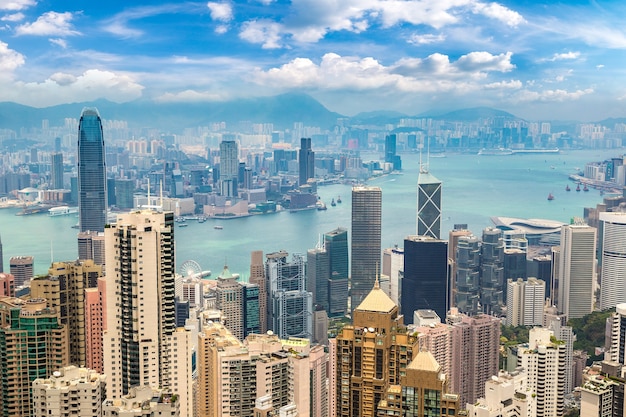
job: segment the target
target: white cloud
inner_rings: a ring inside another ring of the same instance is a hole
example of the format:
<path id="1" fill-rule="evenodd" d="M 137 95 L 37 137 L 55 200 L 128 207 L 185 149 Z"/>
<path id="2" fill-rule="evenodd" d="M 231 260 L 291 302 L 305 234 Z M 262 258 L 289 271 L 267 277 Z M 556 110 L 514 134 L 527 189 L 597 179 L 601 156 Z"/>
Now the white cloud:
<path id="1" fill-rule="evenodd" d="M 414 34 L 409 37 L 408 42 L 412 44 L 419 45 L 423 45 L 435 43 L 439 43 L 445 41 L 446 37 L 442 34 L 434 35 L 436 34 L 425 34 L 421 35 L 417 34 Z"/>
<path id="2" fill-rule="evenodd" d="M 134 80 L 132 76 L 94 69 L 90 69 L 78 76 L 62 73 L 55 73 L 43 82 L 15 82 L 8 85 L 3 85 L 0 89 L 0 101 L 13 101 L 38 107 L 44 107 L 63 103 L 87 101 L 103 98 L 116 102 L 125 102 L 139 98 L 142 94 L 143 86 Z"/>
<path id="3" fill-rule="evenodd" d="M 24 13 L 19 12 L 3 16 L 0 19 L 0 21 L 13 22 L 17 22 L 22 21 L 25 17 Z"/>
<path id="4" fill-rule="evenodd" d="M 68 48 L 67 47 L 67 42 L 65 39 L 57 38 L 52 38 L 48 40 L 52 43 L 64 49 Z"/>
<path id="5" fill-rule="evenodd" d="M 581 54 L 577 50 L 576 52 L 570 51 L 569 52 L 559 53 L 555 53 L 552 57 L 548 58 L 541 59 L 540 62 L 548 61 L 552 62 L 566 60 L 574 60 L 579 58 Z"/>
<path id="6" fill-rule="evenodd" d="M 465 71 L 475 72 L 476 71 L 491 71 L 508 72 L 514 69 L 516 67 L 511 62 L 512 52 L 503 53 L 498 55 L 493 55 L 488 52 L 481 51 L 483 52 L 472 52 L 459 58 L 456 65 L 461 69 Z"/>
<path id="7" fill-rule="evenodd" d="M 526 23 L 525 19 L 517 12 L 499 4 L 494 2 L 488 4 L 476 2 L 473 7 L 474 12 L 502 22 L 512 27 L 516 27 L 523 23 Z"/>
<path id="8" fill-rule="evenodd" d="M 239 35 L 240 38 L 251 43 L 257 44 L 261 44 L 263 49 L 274 49 L 282 47 L 281 40 L 281 25 L 275 22 L 267 20 L 255 20 L 242 23 L 242 29 Z"/>
<path id="9" fill-rule="evenodd" d="M 275 2 L 277 0 L 256 0 L 260 3 L 267 6 L 268 5 L 269 5 Z"/>
<path id="10" fill-rule="evenodd" d="M 22 10 L 30 7 L 36 5 L 36 0 L 0 0 L 0 10 L 14 10 L 12 11 Z"/>
<path id="11" fill-rule="evenodd" d="M 511 80 L 507 81 L 502 81 L 485 84 L 484 88 L 488 89 L 503 90 L 516 90 L 522 88 L 523 84 L 520 80 Z"/>
<path id="12" fill-rule="evenodd" d="M 472 52 L 462 56 L 455 62 L 450 62 L 449 57 L 443 54 L 435 53 L 423 59 L 417 58 L 404 58 L 399 60 L 393 67 L 394 72 L 407 76 L 423 76 L 429 74 L 450 78 L 464 78 L 468 77 L 477 78 L 482 78 L 486 77 L 487 73 L 492 71 L 499 72 L 508 72 L 516 68 L 511 62 L 512 53 L 509 52 L 497 55 L 493 55 L 487 52 Z"/>
<path id="13" fill-rule="evenodd" d="M 197 91 L 188 89 L 177 93 L 166 93 L 159 96 L 155 98 L 155 101 L 160 102 L 199 102 L 222 101 L 228 97 L 225 95 L 207 91 Z"/>
<path id="14" fill-rule="evenodd" d="M 531 91 L 527 90 L 521 91 L 515 96 L 513 97 L 513 101 L 524 102 L 561 102 L 577 100 L 586 95 L 592 94 L 595 91 L 591 88 L 582 90 L 570 91 L 562 89 L 538 91 Z"/>
<path id="15" fill-rule="evenodd" d="M 9 48 L 7 43 L 0 41 L 0 74 L 6 77 L 11 75 L 14 70 L 21 66 L 25 63 L 25 59 L 23 55 L 16 51 Z"/>
<path id="16" fill-rule="evenodd" d="M 79 35 L 80 33 L 72 28 L 71 21 L 74 17 L 71 12 L 58 13 L 51 11 L 43 14 L 34 23 L 26 23 L 17 27 L 16 32 L 17 35 L 55 36 L 62 36 Z"/>
<path id="17" fill-rule="evenodd" d="M 224 34 L 228 32 L 229 27 L 226 25 L 218 25 L 215 29 L 215 33 L 220 34 Z"/>
<path id="18" fill-rule="evenodd" d="M 211 18 L 216 21 L 226 22 L 230 22 L 233 18 L 233 14 L 232 5 L 229 3 L 221 2 L 223 3 L 213 2 L 208 2 L 207 5 L 210 11 Z"/>
<path id="19" fill-rule="evenodd" d="M 598 64 L 597 66 L 596 64 L 596 69 L 600 70 L 601 69 L 605 67 L 606 66 L 602 64 Z"/>

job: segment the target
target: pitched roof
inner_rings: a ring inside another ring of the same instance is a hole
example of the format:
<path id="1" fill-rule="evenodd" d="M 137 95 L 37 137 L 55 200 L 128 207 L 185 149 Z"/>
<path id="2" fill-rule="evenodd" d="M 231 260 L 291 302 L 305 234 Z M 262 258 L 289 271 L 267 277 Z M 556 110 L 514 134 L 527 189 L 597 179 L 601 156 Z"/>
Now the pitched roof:
<path id="1" fill-rule="evenodd" d="M 437 372 L 440 370 L 440 366 L 430 351 L 420 351 L 408 366 L 408 368 L 420 370 L 433 372 Z"/>
<path id="2" fill-rule="evenodd" d="M 387 313 L 391 312 L 396 305 L 392 299 L 380 288 L 377 278 L 374 287 L 357 308 L 357 310 L 361 311 L 365 311 L 382 312 Z"/>

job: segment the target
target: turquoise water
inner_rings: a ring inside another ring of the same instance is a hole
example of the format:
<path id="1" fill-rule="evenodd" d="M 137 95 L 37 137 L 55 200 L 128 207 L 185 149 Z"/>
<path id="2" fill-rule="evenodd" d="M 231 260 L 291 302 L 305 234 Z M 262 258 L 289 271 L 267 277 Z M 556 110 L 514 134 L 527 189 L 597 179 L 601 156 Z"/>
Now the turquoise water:
<path id="1" fill-rule="evenodd" d="M 598 190 L 576 193 L 568 178 L 576 167 L 583 168 L 586 162 L 597 161 L 622 154 L 623 150 L 575 151 L 557 154 L 490 156 L 464 155 L 448 155 L 444 158 L 430 158 L 430 172 L 443 182 L 442 213 L 442 237 L 446 238 L 455 223 L 465 223 L 478 235 L 483 228 L 491 225 L 490 216 L 502 216 L 551 219 L 566 222 L 573 216 L 583 216 L 583 207 L 593 207 L 602 200 Z M 177 264 L 192 259 L 217 274 L 226 262 L 232 272 L 248 277 L 250 252 L 254 250 L 262 250 L 267 253 L 284 249 L 291 253 L 304 252 L 316 245 L 319 235 L 339 227 L 350 229 L 351 189 L 349 185 L 338 184 L 319 188 L 319 194 L 329 208 L 325 211 L 287 212 L 229 220 L 210 220 L 204 223 L 188 221 L 189 227 L 177 227 L 175 232 Z M 6 271 L 10 256 L 34 255 L 36 273 L 45 273 L 51 260 L 68 260 L 77 258 L 76 230 L 70 227 L 78 222 L 76 217 L 49 217 L 45 215 L 15 216 L 16 210 L 4 209 L 0 211 L 0 227 Z M 382 247 L 401 245 L 405 236 L 416 233 L 416 185 L 419 162 L 418 154 L 403 154 L 403 174 L 385 176 L 371 180 L 370 185 L 381 186 L 383 194 Z M 343 203 L 331 208 L 330 201 L 342 197 Z M 546 200 L 549 193 L 554 193 L 554 201 Z M 223 230 L 213 229 L 216 224 L 223 225 Z M 565 192 L 568 182 L 572 188 L 572 192 Z M 369 159 L 376 159 L 378 155 L 371 155 Z"/>

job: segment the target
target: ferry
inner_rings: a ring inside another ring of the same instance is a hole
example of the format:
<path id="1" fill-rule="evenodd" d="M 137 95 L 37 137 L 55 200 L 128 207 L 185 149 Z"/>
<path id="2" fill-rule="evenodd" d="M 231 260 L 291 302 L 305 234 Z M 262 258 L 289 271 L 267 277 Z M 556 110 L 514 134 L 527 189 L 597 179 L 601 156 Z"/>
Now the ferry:
<path id="1" fill-rule="evenodd" d="M 73 214 L 77 214 L 78 212 L 78 207 L 59 206 L 57 207 L 53 207 L 48 210 L 48 215 L 51 216 L 61 216 Z"/>
<path id="2" fill-rule="evenodd" d="M 223 226 L 219 225 L 215 225 L 213 228 L 217 230 L 222 230 L 223 228 Z"/>
<path id="3" fill-rule="evenodd" d="M 316 205 L 318 211 L 322 211 L 327 210 L 327 208 L 326 204 L 320 201 L 318 201 L 318 203 Z"/>

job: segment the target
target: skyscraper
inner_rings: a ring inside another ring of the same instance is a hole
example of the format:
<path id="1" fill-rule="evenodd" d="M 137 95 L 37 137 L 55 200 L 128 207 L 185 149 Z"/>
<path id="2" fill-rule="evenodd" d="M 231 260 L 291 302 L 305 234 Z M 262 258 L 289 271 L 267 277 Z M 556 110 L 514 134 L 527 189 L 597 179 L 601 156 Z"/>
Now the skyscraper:
<path id="1" fill-rule="evenodd" d="M 626 276 L 626 213 L 616 212 L 610 213 L 600 213 L 600 226 L 599 230 L 600 236 L 599 242 L 600 246 L 599 255 L 602 274 L 601 279 L 600 304 L 600 309 L 608 309 L 616 306 L 617 304 L 626 303 L 626 289 L 624 285 L 624 276 Z"/>
<path id="2" fill-rule="evenodd" d="M 342 228 L 338 228 L 324 234 L 324 246 L 329 258 L 330 281 L 328 291 L 328 299 L 329 307 L 327 311 L 329 317 L 343 316 L 347 309 L 348 279 L 349 268 L 348 233 L 346 229 Z"/>
<path id="3" fill-rule="evenodd" d="M 170 387 L 180 395 L 181 409 L 186 411 L 191 401 L 190 394 L 191 375 L 185 372 L 190 369 L 191 358 L 183 339 L 191 336 L 186 332 L 176 331 L 175 320 L 175 266 L 174 215 L 170 212 L 163 213 L 145 210 L 138 212 L 119 214 L 116 223 L 105 229 L 107 277 L 106 294 L 106 329 L 103 336 L 105 373 L 110 378 L 107 382 L 107 394 L 109 398 L 128 394 L 131 388 L 140 385 L 150 385 L 160 387 Z M 174 361 L 180 361 L 180 365 L 174 367 Z"/>
<path id="4" fill-rule="evenodd" d="M 236 141 L 232 140 L 223 140 L 220 144 L 220 158 L 219 179 L 221 195 L 230 198 L 237 197 L 238 187 L 238 172 L 239 168 L 238 153 L 238 146 Z"/>
<path id="5" fill-rule="evenodd" d="M 307 250 L 307 265 L 306 269 L 307 281 L 307 291 L 312 292 L 314 308 L 328 311 L 329 307 L 329 287 L 330 275 L 329 254 L 323 246 L 318 245 L 316 248 Z"/>
<path id="6" fill-rule="evenodd" d="M 15 287 L 19 287 L 24 285 L 28 281 L 33 278 L 33 270 L 34 258 L 31 256 L 15 256 L 10 258 L 10 272 L 14 277 Z"/>
<path id="7" fill-rule="evenodd" d="M 314 178 L 315 158 L 315 154 L 311 147 L 311 138 L 301 138 L 301 146 L 298 152 L 299 174 L 299 185 L 301 186 L 307 184 L 308 179 Z"/>
<path id="8" fill-rule="evenodd" d="M 267 291 L 265 273 L 265 266 L 263 260 L 263 251 L 258 250 L 251 252 L 250 272 L 249 283 L 257 285 L 259 293 L 259 321 L 260 333 L 266 333 L 267 329 Z"/>
<path id="9" fill-rule="evenodd" d="M 441 206 L 442 182 L 432 175 L 425 166 L 421 166 L 417 184 L 417 191 L 418 195 L 417 202 L 418 209 L 417 214 L 417 235 L 424 236 L 430 236 L 436 239 L 440 239 L 441 219 Z"/>
<path id="10" fill-rule="evenodd" d="M 378 187 L 356 186 L 352 188 L 352 198 L 351 277 L 351 310 L 356 307 L 370 291 L 374 284 L 378 270 L 380 270 L 381 248 L 382 190 Z"/>
<path id="11" fill-rule="evenodd" d="M 596 229 L 583 223 L 562 226 L 560 252 L 558 272 L 558 310 L 566 315 L 568 320 L 574 318 L 580 318 L 593 311 L 594 291 L 594 283 L 596 271 Z"/>
<path id="12" fill-rule="evenodd" d="M 396 154 L 397 145 L 396 142 L 396 134 L 392 134 L 385 137 L 385 163 L 391 163 L 393 170 L 400 170 L 402 166 L 401 165 L 401 160 L 400 156 Z"/>
<path id="13" fill-rule="evenodd" d="M 404 276 L 402 280 L 401 303 L 402 312 L 408 324 L 413 322 L 413 311 L 420 309 L 432 309 L 441 317 L 445 317 L 448 310 L 448 293 L 449 289 L 447 251 L 447 242 L 428 236 L 408 236 L 404 241 Z"/>
<path id="14" fill-rule="evenodd" d="M 51 162 L 50 189 L 64 189 L 63 178 L 63 153 L 54 153 L 51 158 Z"/>
<path id="15" fill-rule="evenodd" d="M 525 281 L 521 278 L 515 281 L 511 279 L 508 280 L 507 289 L 507 309 L 506 324 L 509 326 L 538 326 L 543 324 L 543 311 L 545 300 L 545 291 L 546 285 L 544 281 L 532 277 Z"/>
<path id="16" fill-rule="evenodd" d="M 105 150 L 101 118 L 96 108 L 85 108 L 82 112 L 79 123 L 78 136 L 78 195 L 79 217 L 79 230 L 83 232 L 88 230 L 102 232 L 107 220 L 107 192 L 106 179 Z"/>

